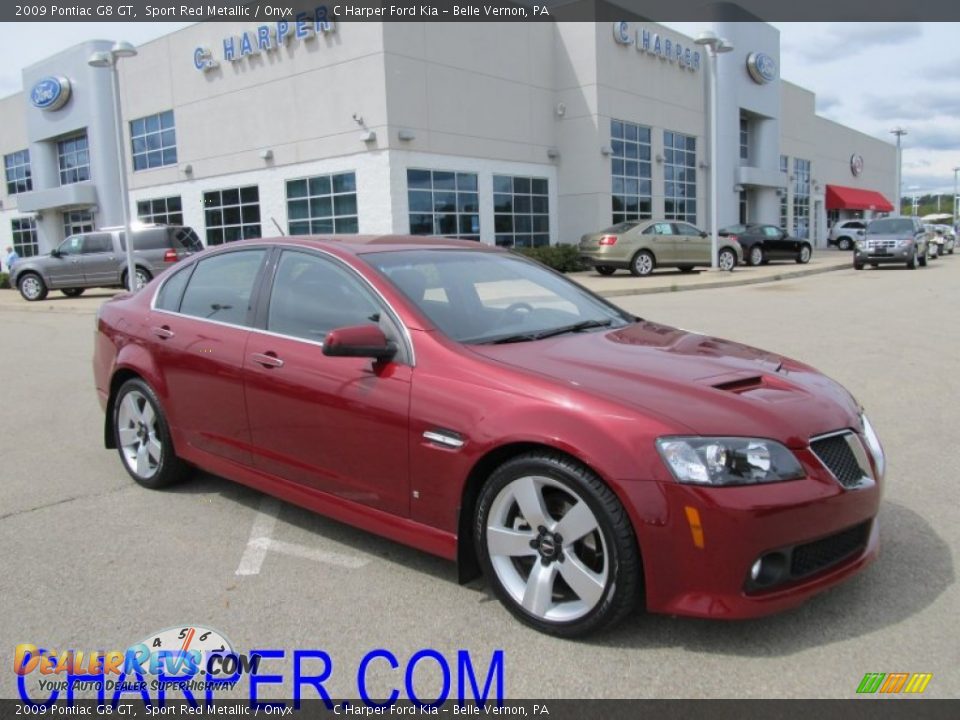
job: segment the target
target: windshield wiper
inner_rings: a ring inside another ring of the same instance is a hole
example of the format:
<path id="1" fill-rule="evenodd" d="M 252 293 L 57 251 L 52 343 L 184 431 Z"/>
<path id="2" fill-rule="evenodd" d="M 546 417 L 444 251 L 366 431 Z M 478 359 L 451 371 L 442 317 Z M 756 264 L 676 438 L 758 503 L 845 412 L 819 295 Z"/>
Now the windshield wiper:
<path id="1" fill-rule="evenodd" d="M 524 333 L 509 335 L 489 340 L 482 344 L 503 344 L 534 341 L 564 334 L 580 332 L 590 329 L 610 326 L 614 320 L 610 319 L 600 320 L 592 319 L 568 325 L 536 332 Z"/>

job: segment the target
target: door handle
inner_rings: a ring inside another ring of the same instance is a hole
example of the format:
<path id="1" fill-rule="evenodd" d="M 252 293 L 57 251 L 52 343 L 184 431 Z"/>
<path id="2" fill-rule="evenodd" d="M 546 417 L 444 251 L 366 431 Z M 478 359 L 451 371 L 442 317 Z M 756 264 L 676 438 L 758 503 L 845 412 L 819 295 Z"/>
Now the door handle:
<path id="1" fill-rule="evenodd" d="M 284 361 L 276 356 L 271 350 L 266 353 L 255 353 L 251 355 L 252 360 L 257 363 L 266 368 L 278 368 L 283 367 Z"/>
<path id="2" fill-rule="evenodd" d="M 174 337 L 175 333 L 170 330 L 168 326 L 160 326 L 151 328 L 152 333 L 156 336 L 162 339 L 168 339 Z"/>

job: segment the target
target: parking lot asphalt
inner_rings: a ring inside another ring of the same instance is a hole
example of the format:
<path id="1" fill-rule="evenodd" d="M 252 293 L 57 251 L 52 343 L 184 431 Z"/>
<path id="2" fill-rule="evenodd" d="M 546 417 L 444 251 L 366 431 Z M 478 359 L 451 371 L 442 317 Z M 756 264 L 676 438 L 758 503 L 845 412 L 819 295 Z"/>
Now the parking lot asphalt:
<path id="1" fill-rule="evenodd" d="M 402 662 L 398 671 L 381 662 L 367 674 L 372 697 L 403 686 L 403 665 L 417 649 L 436 648 L 455 665 L 457 649 L 468 649 L 480 672 L 496 649 L 503 649 L 507 698 L 686 697 L 851 697 L 866 672 L 933 672 L 925 697 L 960 696 L 956 612 L 960 604 L 953 548 L 959 545 L 954 437 L 960 418 L 958 365 L 960 329 L 953 316 L 960 300 L 960 258 L 946 257 L 923 269 L 844 270 L 768 284 L 618 298 L 617 303 L 643 317 L 753 344 L 808 362 L 846 385 L 866 408 L 887 450 L 888 470 L 881 522 L 881 558 L 865 572 L 796 610 L 760 620 L 730 623 L 646 615 L 640 611 L 612 631 L 582 641 L 562 641 L 539 634 L 515 622 L 480 582 L 458 586 L 454 565 L 329 520 L 205 473 L 174 489 L 156 493 L 136 487 L 123 470 L 115 452 L 102 449 L 102 415 L 94 393 L 90 366 L 95 297 L 37 312 L 2 298 L 0 372 L 3 481 L 0 485 L 0 537 L 4 572 L 0 574 L 0 648 L 9 653 L 18 642 L 61 648 L 122 649 L 160 629 L 198 623 L 220 630 L 239 648 L 322 648 L 334 662 L 329 692 L 354 698 L 359 660 L 373 648 L 387 648 Z M 17 697 L 9 655 L 0 674 L 0 697 Z M 416 679 L 425 696 L 441 684 L 436 672 L 427 667 Z M 287 683 L 262 689 L 265 697 L 290 695 L 290 667 L 278 666 Z"/>

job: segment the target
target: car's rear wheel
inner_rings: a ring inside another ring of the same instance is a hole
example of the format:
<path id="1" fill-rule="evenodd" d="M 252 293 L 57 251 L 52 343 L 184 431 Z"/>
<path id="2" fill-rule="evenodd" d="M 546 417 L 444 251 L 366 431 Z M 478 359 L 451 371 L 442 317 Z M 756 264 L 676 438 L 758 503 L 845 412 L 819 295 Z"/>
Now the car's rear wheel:
<path id="1" fill-rule="evenodd" d="M 718 268 L 724 271 L 733 272 L 734 269 L 737 263 L 737 259 L 735 254 L 730 248 L 723 248 L 718 255 Z"/>
<path id="2" fill-rule="evenodd" d="M 759 244 L 755 244 L 750 249 L 748 256 L 748 263 L 752 266 L 758 266 L 762 264 L 764 260 L 764 253 L 763 249 Z"/>
<path id="3" fill-rule="evenodd" d="M 509 461 L 495 470 L 480 494 L 474 526 L 475 542 L 484 572 L 501 602 L 521 621 L 543 632 L 564 637 L 580 636 L 618 621 L 638 605 L 641 592 L 640 558 L 630 520 L 616 496 L 594 473 L 569 458 L 549 452 L 532 452 Z"/>
<path id="4" fill-rule="evenodd" d="M 158 399 L 147 383 L 139 378 L 127 380 L 118 390 L 113 407 L 113 426 L 115 442 L 125 469 L 138 484 L 151 489 L 161 488 L 183 480 L 188 473 L 188 466 L 175 455 L 169 428 Z"/>
<path id="5" fill-rule="evenodd" d="M 649 251 L 641 250 L 632 258 L 630 268 L 631 274 L 635 276 L 647 276 L 652 273 L 656 266 L 656 262 L 653 255 Z"/>
<path id="6" fill-rule="evenodd" d="M 916 261 L 920 267 L 926 267 L 928 263 L 928 259 L 926 253 L 921 253 L 916 255 Z"/>
<path id="7" fill-rule="evenodd" d="M 803 245 L 800 250 L 796 258 L 796 262 L 800 264 L 806 264 L 810 261 L 812 254 L 812 248 L 808 245 Z"/>
<path id="8" fill-rule="evenodd" d="M 596 266 L 595 269 L 600 275 L 608 276 L 612 275 L 616 272 L 616 268 L 609 266 Z"/>
<path id="9" fill-rule="evenodd" d="M 48 293 L 48 289 L 42 278 L 36 273 L 30 272 L 22 275 L 18 280 L 18 288 L 22 297 L 28 301 L 39 301 L 45 299 Z"/>
<path id="10" fill-rule="evenodd" d="M 138 266 L 135 271 L 136 279 L 136 290 L 139 290 L 147 284 L 153 278 L 150 272 L 144 268 Z M 128 274 L 125 270 L 122 280 L 122 283 L 125 288 L 129 289 Z"/>
<path id="11" fill-rule="evenodd" d="M 67 288 L 60 290 L 64 295 L 68 297 L 78 297 L 84 293 L 85 288 Z"/>
<path id="12" fill-rule="evenodd" d="M 837 239 L 837 245 L 840 250 L 846 251 L 850 250 L 853 246 L 852 239 L 846 237 L 842 237 Z"/>

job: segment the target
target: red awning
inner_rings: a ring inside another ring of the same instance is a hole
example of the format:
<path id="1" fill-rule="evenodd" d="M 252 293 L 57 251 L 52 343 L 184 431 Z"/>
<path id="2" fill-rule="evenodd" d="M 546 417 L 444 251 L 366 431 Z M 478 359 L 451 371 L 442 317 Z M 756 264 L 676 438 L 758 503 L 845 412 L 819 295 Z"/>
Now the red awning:
<path id="1" fill-rule="evenodd" d="M 893 205 L 880 193 L 875 191 L 827 184 L 825 197 L 827 210 L 838 210 L 842 209 L 857 210 L 870 210 L 884 212 L 889 212 L 893 210 Z"/>

